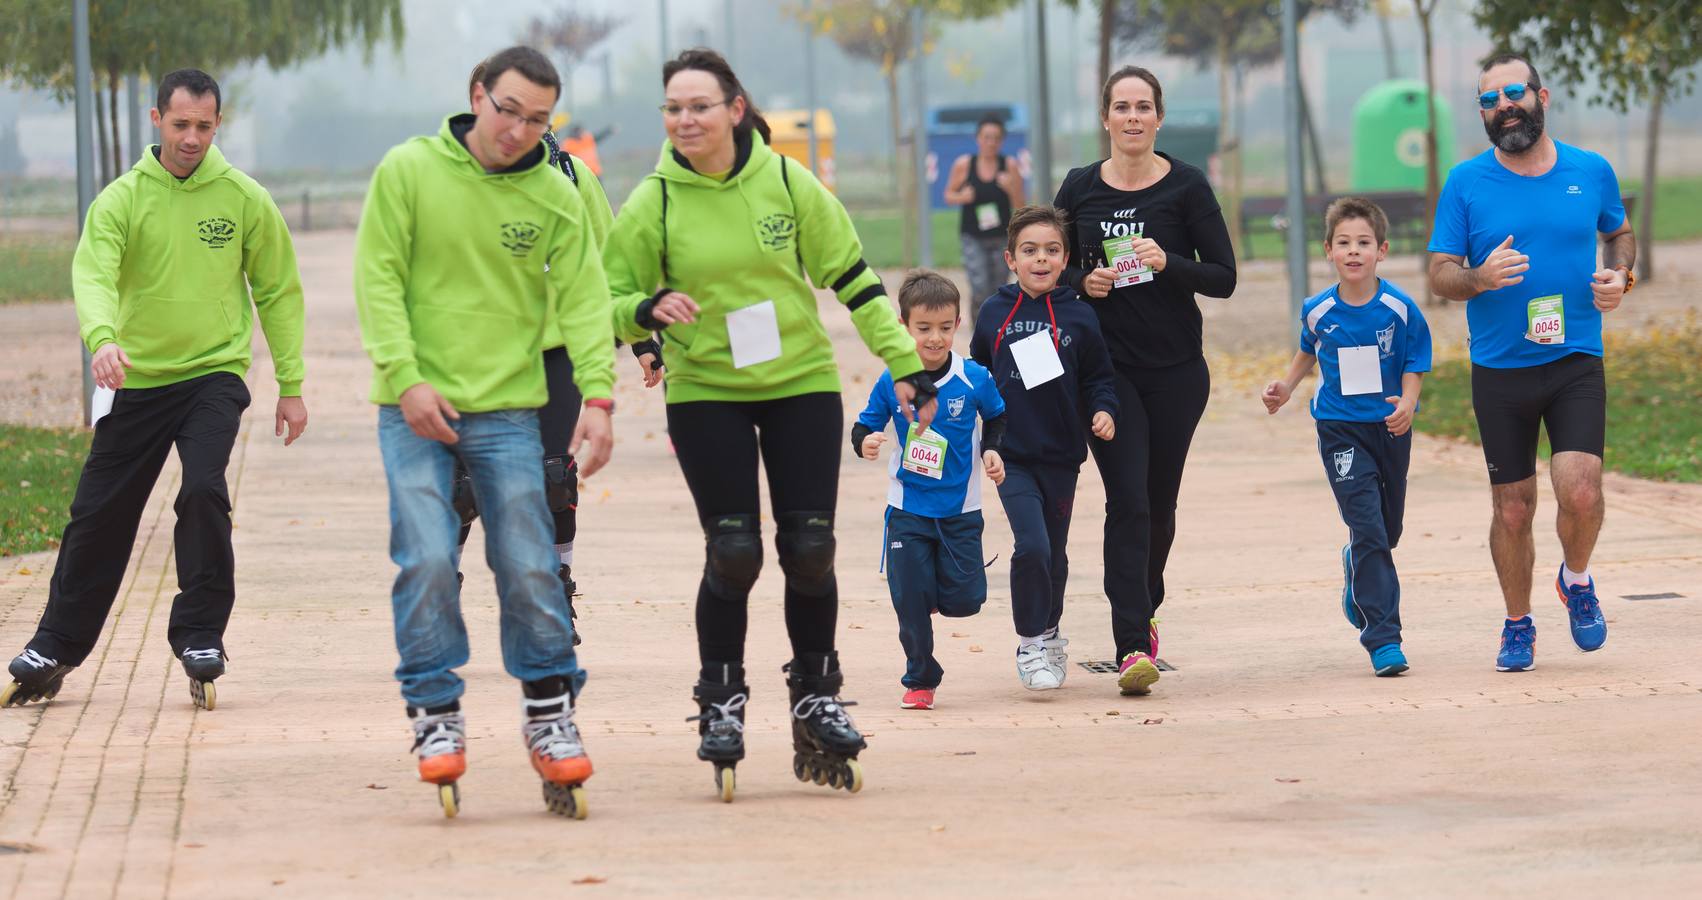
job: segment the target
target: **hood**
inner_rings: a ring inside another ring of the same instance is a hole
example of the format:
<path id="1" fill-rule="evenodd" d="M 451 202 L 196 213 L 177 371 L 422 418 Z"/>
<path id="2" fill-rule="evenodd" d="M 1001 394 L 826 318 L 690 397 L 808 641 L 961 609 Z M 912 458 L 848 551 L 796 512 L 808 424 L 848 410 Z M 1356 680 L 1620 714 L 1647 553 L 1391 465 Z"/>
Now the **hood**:
<path id="1" fill-rule="evenodd" d="M 754 129 L 735 139 L 735 159 L 733 168 L 725 181 L 719 181 L 694 171 L 683 155 L 676 151 L 670 141 L 664 141 L 655 173 L 663 179 L 679 184 L 699 186 L 716 190 L 732 187 L 759 171 L 776 155 Z"/>
<path id="2" fill-rule="evenodd" d="M 440 127 L 437 140 L 431 142 L 433 150 L 456 164 L 458 170 L 477 176 L 501 176 L 525 174 L 542 165 L 547 165 L 548 157 L 547 148 L 540 138 L 537 146 L 509 168 L 498 172 L 487 172 L 463 143 L 462 138 L 472 126 L 476 118 L 472 113 L 460 113 L 446 116 Z"/>
<path id="3" fill-rule="evenodd" d="M 133 169 L 143 176 L 175 188 L 194 191 L 225 176 L 232 168 L 216 144 L 209 145 L 201 162 L 187 179 L 181 181 L 164 167 L 156 155 L 160 148 L 156 143 L 147 147 L 139 160 L 134 164 Z"/>

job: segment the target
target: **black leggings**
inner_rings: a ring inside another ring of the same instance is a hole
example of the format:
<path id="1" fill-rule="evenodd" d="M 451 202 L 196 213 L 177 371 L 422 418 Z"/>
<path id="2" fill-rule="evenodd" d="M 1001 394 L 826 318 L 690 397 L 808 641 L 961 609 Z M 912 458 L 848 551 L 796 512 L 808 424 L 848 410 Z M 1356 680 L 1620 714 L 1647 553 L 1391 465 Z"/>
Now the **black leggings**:
<path id="1" fill-rule="evenodd" d="M 1164 598 L 1164 570 L 1175 535 L 1175 510 L 1187 453 L 1210 394 L 1210 374 L 1204 358 L 1164 368 L 1117 368 L 1116 386 L 1120 409 L 1115 437 L 1111 442 L 1089 441 L 1107 493 L 1104 548 L 1105 590 L 1111 606 L 1116 659 L 1136 650 L 1150 653 L 1148 623 Z"/>
<path id="2" fill-rule="evenodd" d="M 833 651 L 837 614 L 837 585 L 831 570 L 831 546 L 825 578 L 799 565 L 797 546 L 787 535 L 788 526 L 804 512 L 830 523 L 836 504 L 844 414 L 839 393 L 814 393 L 757 402 L 701 401 L 671 404 L 666 408 L 669 430 L 683 474 L 707 532 L 717 522 L 747 515 L 753 528 L 761 513 L 757 469 L 759 454 L 766 473 L 773 514 L 781 529 L 774 543 L 786 578 L 785 620 L 795 655 Z M 712 577 L 707 565 L 699 590 L 695 616 L 702 663 L 743 663 L 749 586 L 728 585 L 730 579 Z M 748 568 L 752 581 L 761 558 Z"/>
<path id="3" fill-rule="evenodd" d="M 538 411 L 539 425 L 544 457 L 560 456 L 569 460 L 568 477 L 577 480 L 577 468 L 571 464 L 568 449 L 581 412 L 582 397 L 573 379 L 573 366 L 565 347 L 543 351 L 543 357 L 548 388 L 548 401 Z M 552 511 L 554 522 L 554 542 L 559 545 L 574 542 L 577 530 L 576 506 Z M 470 522 L 462 525 L 458 543 L 464 546 L 472 529 Z M 465 468 L 457 460 L 455 476 L 458 482 L 468 477 Z M 572 487 L 576 497 L 577 489 L 576 482 Z"/>

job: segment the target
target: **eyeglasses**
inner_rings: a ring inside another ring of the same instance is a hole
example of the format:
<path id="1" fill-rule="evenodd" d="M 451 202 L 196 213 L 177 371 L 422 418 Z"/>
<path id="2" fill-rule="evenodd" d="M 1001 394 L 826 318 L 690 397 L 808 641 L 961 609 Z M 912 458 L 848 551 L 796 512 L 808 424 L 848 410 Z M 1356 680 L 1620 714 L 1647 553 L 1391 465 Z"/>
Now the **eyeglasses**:
<path id="1" fill-rule="evenodd" d="M 1529 91 L 1534 89 L 1526 83 L 1513 83 L 1505 86 L 1498 91 L 1488 91 L 1478 95 L 1478 102 L 1481 109 L 1486 110 L 1494 109 L 1498 105 L 1500 96 L 1504 94 L 1508 100 L 1514 103 L 1520 103 Z"/>
<path id="2" fill-rule="evenodd" d="M 518 110 L 505 107 L 499 103 L 493 98 L 487 95 L 488 100 L 495 111 L 502 117 L 514 125 L 518 125 L 530 130 L 539 132 L 548 130 L 550 122 L 549 118 L 526 118 Z"/>
<path id="3" fill-rule="evenodd" d="M 658 108 L 667 119 L 678 119 L 683 113 L 688 112 L 695 118 L 701 117 L 716 107 L 730 104 L 731 99 L 710 103 L 695 103 L 683 106 L 678 104 L 670 103 L 661 104 Z"/>

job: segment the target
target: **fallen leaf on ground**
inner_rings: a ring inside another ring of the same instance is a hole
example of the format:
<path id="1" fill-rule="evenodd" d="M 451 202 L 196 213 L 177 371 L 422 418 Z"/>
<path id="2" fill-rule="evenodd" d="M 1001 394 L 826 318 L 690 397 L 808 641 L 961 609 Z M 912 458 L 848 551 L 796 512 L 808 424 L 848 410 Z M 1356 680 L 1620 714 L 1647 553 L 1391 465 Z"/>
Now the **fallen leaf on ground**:
<path id="1" fill-rule="evenodd" d="M 1110 716 L 1119 716 L 1121 711 L 1115 710 L 1110 710 L 1105 713 L 1105 715 Z"/>
<path id="2" fill-rule="evenodd" d="M 957 638 L 966 638 L 970 636 L 966 633 L 956 632 L 952 632 L 950 637 Z"/>
<path id="3" fill-rule="evenodd" d="M 190 842 L 182 845 L 186 848 L 195 849 L 204 848 L 206 845 L 202 843 Z"/>
<path id="4" fill-rule="evenodd" d="M 33 573 L 29 568 L 25 567 L 20 567 L 18 570 L 18 574 L 23 575 L 29 575 Z"/>
<path id="5" fill-rule="evenodd" d="M 983 648 L 979 645 L 972 645 L 968 648 L 969 652 L 978 653 L 983 652 Z"/>
<path id="6" fill-rule="evenodd" d="M 958 751 L 953 753 L 954 756 L 972 756 L 977 755 L 977 751 Z"/>
<path id="7" fill-rule="evenodd" d="M 575 880 L 574 879 L 573 884 L 601 884 L 606 883 L 607 878 L 600 876 L 586 876 Z"/>
<path id="8" fill-rule="evenodd" d="M 1165 720 L 1161 717 L 1157 718 L 1148 718 L 1142 721 L 1140 724 L 1145 725 L 1151 725 L 1162 724 Z"/>
<path id="9" fill-rule="evenodd" d="M 1301 779 L 1297 778 L 1277 778 L 1276 781 L 1280 783 L 1291 784 L 1296 783 L 1300 783 Z"/>
<path id="10" fill-rule="evenodd" d="M 367 789 L 376 790 L 386 790 L 388 786 L 381 785 L 374 783 L 369 783 L 366 787 Z"/>
<path id="11" fill-rule="evenodd" d="M 941 833 L 946 830 L 946 826 L 943 824 L 938 824 L 930 827 L 930 831 L 936 833 Z"/>

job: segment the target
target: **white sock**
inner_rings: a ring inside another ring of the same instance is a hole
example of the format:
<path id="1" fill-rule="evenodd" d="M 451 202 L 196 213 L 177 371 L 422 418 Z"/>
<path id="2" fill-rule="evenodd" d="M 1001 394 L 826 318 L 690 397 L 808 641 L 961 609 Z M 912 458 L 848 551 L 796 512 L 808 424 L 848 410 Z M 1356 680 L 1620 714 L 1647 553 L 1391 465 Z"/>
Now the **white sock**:
<path id="1" fill-rule="evenodd" d="M 1039 649 L 1043 647 L 1044 635 L 1028 636 L 1019 635 L 1019 652 L 1024 649 L 1031 648 Z"/>
<path id="2" fill-rule="evenodd" d="M 1060 633 L 1059 628 L 1055 627 L 1040 635 L 1040 640 L 1044 641 L 1049 640 L 1054 640 L 1058 638 Z"/>
<path id="3" fill-rule="evenodd" d="M 1590 580 L 1587 567 L 1583 573 L 1574 572 L 1563 562 L 1561 573 L 1563 582 L 1567 587 L 1587 585 Z"/>
<path id="4" fill-rule="evenodd" d="M 573 541 L 555 544 L 555 548 L 558 554 L 561 565 L 571 566 L 573 561 Z"/>

